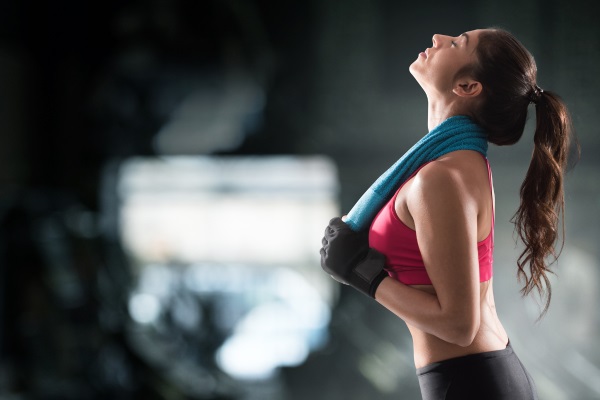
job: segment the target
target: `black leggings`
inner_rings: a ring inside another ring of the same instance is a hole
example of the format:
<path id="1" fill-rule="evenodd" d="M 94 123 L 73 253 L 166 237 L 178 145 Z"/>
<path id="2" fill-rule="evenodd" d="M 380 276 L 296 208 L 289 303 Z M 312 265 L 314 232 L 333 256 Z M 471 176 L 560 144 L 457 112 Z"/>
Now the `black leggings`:
<path id="1" fill-rule="evenodd" d="M 434 363 L 418 369 L 417 374 L 423 400 L 453 400 L 457 399 L 466 400 L 474 399 L 497 400 L 537 400 L 537 396 L 534 382 L 522 364 L 509 343 L 506 349 L 469 355 Z"/>

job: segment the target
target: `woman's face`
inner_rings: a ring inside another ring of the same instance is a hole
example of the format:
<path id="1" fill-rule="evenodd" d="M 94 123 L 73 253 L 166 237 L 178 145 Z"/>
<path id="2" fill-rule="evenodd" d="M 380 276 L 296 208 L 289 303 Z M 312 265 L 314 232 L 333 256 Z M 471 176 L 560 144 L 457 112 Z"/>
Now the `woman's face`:
<path id="1" fill-rule="evenodd" d="M 476 61 L 475 48 L 476 50 L 479 40 L 479 35 L 484 30 L 473 30 L 455 37 L 435 34 L 432 40 L 433 45 L 429 48 L 419 54 L 418 58 L 411 64 L 409 69 L 411 73 L 426 92 L 435 91 L 445 93 L 451 92 L 454 86 L 456 75 L 460 69 L 467 65 Z"/>

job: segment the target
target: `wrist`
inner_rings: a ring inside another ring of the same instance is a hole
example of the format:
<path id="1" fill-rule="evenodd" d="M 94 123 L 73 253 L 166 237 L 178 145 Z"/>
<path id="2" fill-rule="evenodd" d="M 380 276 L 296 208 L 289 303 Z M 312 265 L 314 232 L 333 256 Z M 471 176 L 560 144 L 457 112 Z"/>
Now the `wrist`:
<path id="1" fill-rule="evenodd" d="M 384 269 L 385 263 L 385 255 L 370 247 L 366 255 L 356 266 L 353 271 L 354 278 L 350 285 L 372 298 L 375 298 L 375 293 L 379 285 L 388 274 Z"/>

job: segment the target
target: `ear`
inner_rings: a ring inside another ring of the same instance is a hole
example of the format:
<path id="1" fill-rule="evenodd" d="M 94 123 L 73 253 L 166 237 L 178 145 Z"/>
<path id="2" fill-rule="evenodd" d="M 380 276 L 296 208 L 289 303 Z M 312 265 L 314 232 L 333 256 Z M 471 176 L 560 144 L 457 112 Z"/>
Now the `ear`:
<path id="1" fill-rule="evenodd" d="M 471 79 L 465 78 L 466 79 L 461 79 L 456 82 L 452 92 L 461 97 L 468 98 L 475 98 L 481 93 L 483 88 L 481 83 L 477 81 Z"/>

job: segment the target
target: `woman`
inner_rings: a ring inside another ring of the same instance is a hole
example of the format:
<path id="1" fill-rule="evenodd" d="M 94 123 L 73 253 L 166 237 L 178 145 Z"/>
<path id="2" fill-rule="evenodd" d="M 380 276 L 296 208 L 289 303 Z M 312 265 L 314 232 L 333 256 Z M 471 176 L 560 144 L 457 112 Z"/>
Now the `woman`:
<path id="1" fill-rule="evenodd" d="M 399 187 L 395 194 L 376 216 L 367 232 L 354 232 L 339 218 L 334 218 L 327 227 L 321 251 L 321 263 L 324 270 L 336 279 L 369 295 L 406 322 L 413 338 L 415 363 L 423 399 L 537 399 L 534 382 L 511 348 L 508 336 L 497 315 L 494 303 L 492 271 L 494 216 L 494 200 L 491 172 L 486 158 L 474 151 L 461 150 L 451 152 L 423 165 Z M 554 256 L 559 222 L 564 207 L 563 176 L 571 133 L 570 121 L 566 107 L 554 93 L 540 89 L 536 81 L 536 65 L 530 53 L 508 32 L 498 29 L 484 29 L 467 32 L 456 37 L 433 35 L 433 46 L 421 53 L 409 69 L 428 97 L 428 130 L 455 116 L 467 116 L 485 131 L 488 142 L 499 145 L 515 144 L 523 134 L 529 104 L 533 103 L 536 111 L 536 125 L 531 163 L 521 188 L 521 204 L 513 218 L 525 248 L 518 261 L 518 276 L 524 280 L 523 295 L 535 289 L 547 298 L 544 313 L 550 302 L 547 256 Z"/>

